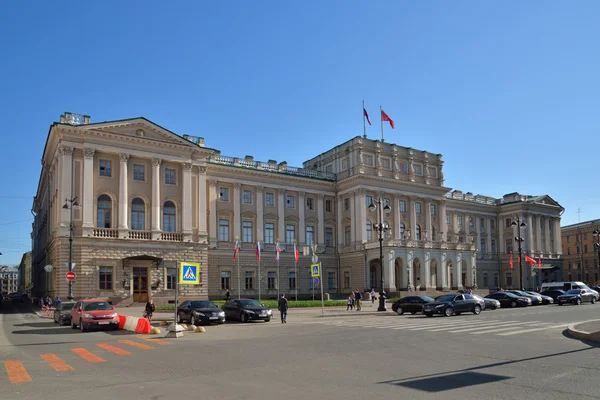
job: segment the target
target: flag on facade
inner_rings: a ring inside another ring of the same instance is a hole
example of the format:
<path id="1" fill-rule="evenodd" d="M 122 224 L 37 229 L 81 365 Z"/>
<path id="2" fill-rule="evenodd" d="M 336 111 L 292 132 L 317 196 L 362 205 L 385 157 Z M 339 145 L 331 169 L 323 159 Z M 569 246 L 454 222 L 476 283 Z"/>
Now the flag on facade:
<path id="1" fill-rule="evenodd" d="M 372 125 L 370 121 L 369 116 L 366 110 L 363 105 L 363 115 L 366 119 L 366 120 L 370 126 L 371 125 Z"/>
<path id="2" fill-rule="evenodd" d="M 295 262 L 297 263 L 299 259 L 299 253 L 295 243 L 294 244 L 294 250 Z"/>
<path id="3" fill-rule="evenodd" d="M 392 129 L 395 129 L 395 125 L 393 120 L 391 119 L 383 109 L 381 109 L 381 120 L 385 122 L 385 121 L 389 122 L 390 125 Z"/>
<path id="4" fill-rule="evenodd" d="M 235 261 L 237 258 L 239 251 L 239 244 L 237 240 L 236 241 L 235 247 L 234 249 L 233 260 Z"/>
<path id="5" fill-rule="evenodd" d="M 255 252 L 257 259 L 257 260 L 259 263 L 261 259 L 260 258 L 260 243 L 258 240 L 257 243 L 256 247 Z"/>
<path id="6" fill-rule="evenodd" d="M 530 267 L 535 264 L 537 264 L 537 262 L 534 258 L 530 257 L 527 255 L 525 255 L 525 261 L 528 263 Z"/>
<path id="7" fill-rule="evenodd" d="M 537 262 L 537 266 L 540 270 L 542 268 L 541 263 L 541 259 L 539 256 Z"/>
<path id="8" fill-rule="evenodd" d="M 509 263 L 510 269 L 513 269 L 513 255 L 511 251 L 510 256 Z"/>
<path id="9" fill-rule="evenodd" d="M 279 255 L 281 250 L 278 242 L 277 241 L 275 252 L 276 250 L 276 253 L 275 258 L 278 263 L 280 259 L 280 256 Z"/>

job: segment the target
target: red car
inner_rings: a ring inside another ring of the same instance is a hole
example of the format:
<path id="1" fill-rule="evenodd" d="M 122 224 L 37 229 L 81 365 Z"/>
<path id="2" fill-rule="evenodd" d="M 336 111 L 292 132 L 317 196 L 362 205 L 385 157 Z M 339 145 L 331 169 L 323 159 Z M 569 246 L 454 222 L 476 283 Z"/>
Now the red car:
<path id="1" fill-rule="evenodd" d="M 105 328 L 118 329 L 119 323 L 118 314 L 114 312 L 114 307 L 104 300 L 96 299 L 79 300 L 73 307 L 71 311 L 71 325 L 72 329 L 80 328 L 82 332 L 84 332 L 92 328 Z"/>

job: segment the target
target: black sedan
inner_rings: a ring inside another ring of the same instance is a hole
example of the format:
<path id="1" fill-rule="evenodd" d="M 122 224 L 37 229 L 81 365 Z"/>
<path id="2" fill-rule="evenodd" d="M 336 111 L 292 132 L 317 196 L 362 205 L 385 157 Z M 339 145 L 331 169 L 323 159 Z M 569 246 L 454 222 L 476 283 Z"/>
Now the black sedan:
<path id="1" fill-rule="evenodd" d="M 484 298 L 478 295 L 472 295 L 476 300 L 480 300 L 483 304 L 483 310 L 496 310 L 496 309 L 501 307 L 501 305 L 499 301 L 494 299 L 488 298 Z"/>
<path id="2" fill-rule="evenodd" d="M 542 297 L 538 295 L 533 295 L 529 294 L 526 292 L 518 290 L 512 290 L 508 292 L 521 297 L 526 297 L 530 299 L 532 305 L 541 305 L 543 304 Z"/>
<path id="3" fill-rule="evenodd" d="M 179 304 L 177 311 L 178 323 L 181 323 L 185 321 L 189 321 L 193 325 L 216 323 L 221 324 L 225 323 L 225 312 L 212 302 L 205 300 L 189 300 Z"/>
<path id="4" fill-rule="evenodd" d="M 557 303 L 560 307 L 564 304 L 573 304 L 580 305 L 585 302 L 588 302 L 592 304 L 595 304 L 597 300 L 596 295 L 593 291 L 586 289 L 572 289 L 567 291 L 564 295 L 558 296 Z"/>
<path id="5" fill-rule="evenodd" d="M 528 291 L 526 291 L 524 292 L 533 296 L 537 296 L 541 297 L 543 306 L 544 305 L 552 304 L 554 303 L 554 299 L 553 298 L 549 296 L 543 295 L 540 293 Z"/>
<path id="6" fill-rule="evenodd" d="M 267 322 L 271 321 L 272 315 L 272 311 L 261 303 L 252 299 L 242 299 L 231 301 L 223 305 L 223 309 L 228 320 L 232 320 L 233 319 L 238 320 L 244 323 L 251 321 L 261 320 Z"/>
<path id="7" fill-rule="evenodd" d="M 76 302 L 62 302 L 56 306 L 53 314 L 54 322 L 63 325 L 71 325 L 71 310 Z"/>
<path id="8" fill-rule="evenodd" d="M 434 302 L 433 298 L 426 296 L 407 296 L 395 302 L 392 306 L 392 310 L 401 316 L 405 312 L 409 312 L 414 315 L 423 311 L 423 305 L 429 303 Z"/>
<path id="9" fill-rule="evenodd" d="M 559 296 L 565 294 L 565 292 L 564 290 L 554 289 L 550 289 L 552 290 L 547 290 L 540 293 L 540 295 L 545 296 L 551 297 L 554 301 L 555 303 L 558 297 Z"/>
<path id="10" fill-rule="evenodd" d="M 509 292 L 497 292 L 486 296 L 487 299 L 493 299 L 499 301 L 502 308 L 507 308 L 524 307 L 532 304 L 531 299 L 527 297 L 521 297 Z"/>
<path id="11" fill-rule="evenodd" d="M 449 294 L 438 297 L 434 302 L 425 304 L 423 307 L 423 312 L 427 317 L 431 317 L 435 314 L 441 314 L 449 317 L 453 315 L 459 315 L 464 312 L 471 312 L 476 315 L 480 314 L 482 308 L 478 301 L 469 294 Z"/>

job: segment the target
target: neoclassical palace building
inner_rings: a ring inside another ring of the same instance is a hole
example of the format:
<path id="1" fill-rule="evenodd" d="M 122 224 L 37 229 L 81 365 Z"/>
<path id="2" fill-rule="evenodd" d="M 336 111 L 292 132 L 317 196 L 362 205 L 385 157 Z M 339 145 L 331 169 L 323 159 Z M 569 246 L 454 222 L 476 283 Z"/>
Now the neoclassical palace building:
<path id="1" fill-rule="evenodd" d="M 563 208 L 548 196 L 527 196 L 512 192 L 499 199 L 457 191 L 444 186 L 443 156 L 357 136 L 305 162 L 300 169 L 275 160 L 257 161 L 251 156 L 229 157 L 205 145 L 204 138 L 178 135 L 144 118 L 91 123 L 89 117 L 67 113 L 50 126 L 42 160 L 42 169 L 34 204 L 32 264 L 35 293 L 68 296 L 69 238 L 72 234 L 73 292 L 75 298 L 98 296 L 120 304 L 145 301 L 151 296 L 158 304 L 175 300 L 178 262 L 195 262 L 201 265 L 200 285 L 179 285 L 179 298 L 222 298 L 228 289 L 232 297 L 273 298 L 279 292 L 306 298 L 314 293 L 310 270 L 312 244 L 322 266 L 320 285 L 331 295 L 381 286 L 381 269 L 386 292 L 415 291 L 431 292 L 469 287 L 487 288 L 520 286 L 516 236 L 522 238 L 523 253 L 541 260 L 542 268 L 532 268 L 523 263 L 524 286 L 533 287 L 543 281 L 562 280 L 562 259 L 560 221 Z M 383 239 L 383 268 L 380 268 L 379 234 L 376 225 L 382 222 L 387 227 Z M 255 252 L 258 241 L 262 253 L 259 265 Z M 517 217 L 528 226 L 512 226 Z M 240 249 L 236 261 L 233 256 L 236 242 Z M 276 262 L 276 244 L 282 250 Z M 510 265 L 511 250 L 514 254 L 513 269 Z M 300 254 L 296 263 L 295 245 Z"/>

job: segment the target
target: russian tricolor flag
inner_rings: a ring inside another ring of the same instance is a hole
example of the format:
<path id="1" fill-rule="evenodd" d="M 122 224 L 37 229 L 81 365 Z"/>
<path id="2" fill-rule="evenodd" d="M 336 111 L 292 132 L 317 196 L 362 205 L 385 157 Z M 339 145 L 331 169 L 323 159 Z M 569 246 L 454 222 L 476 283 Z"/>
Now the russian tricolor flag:
<path id="1" fill-rule="evenodd" d="M 260 243 L 258 240 L 257 243 L 256 247 L 255 252 L 257 259 L 257 260 L 260 264 Z"/>
<path id="2" fill-rule="evenodd" d="M 239 245 L 237 239 L 236 242 L 234 250 L 233 260 L 235 261 L 237 258 L 239 251 Z"/>
<path id="3" fill-rule="evenodd" d="M 275 258 L 278 263 L 280 259 L 279 253 L 280 255 L 281 250 L 278 242 L 277 241 L 276 248 L 276 254 Z"/>

